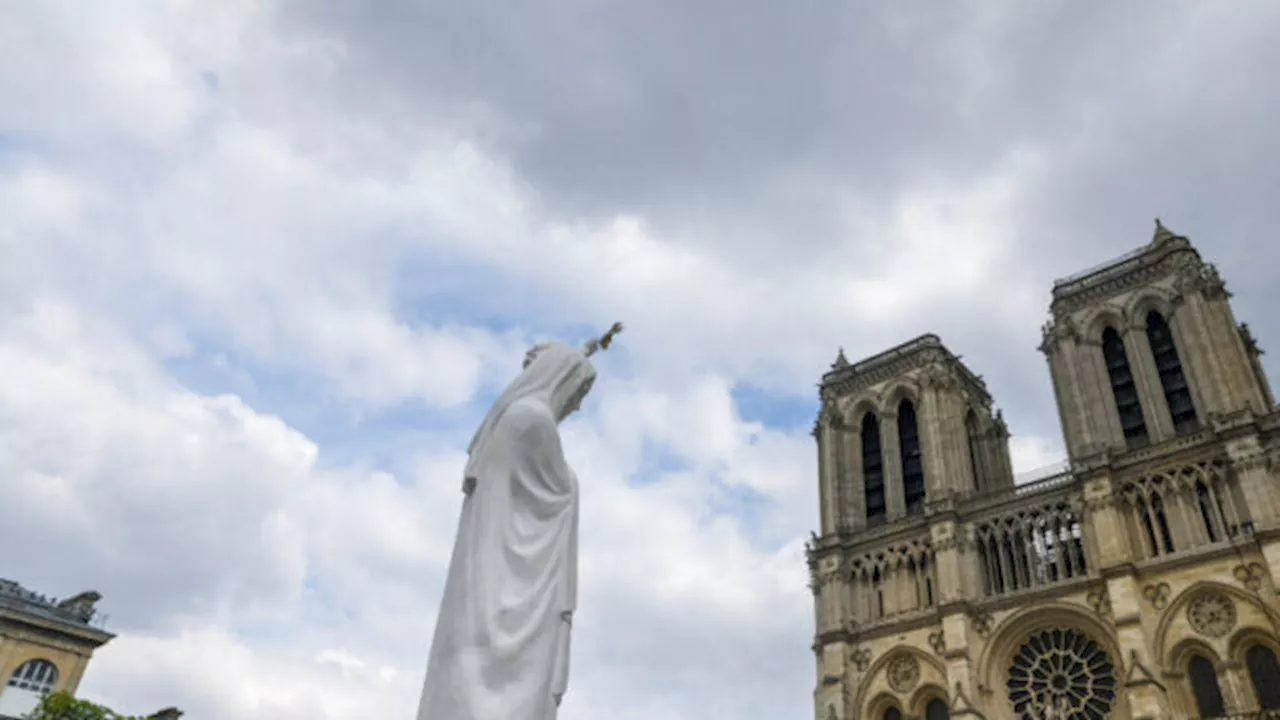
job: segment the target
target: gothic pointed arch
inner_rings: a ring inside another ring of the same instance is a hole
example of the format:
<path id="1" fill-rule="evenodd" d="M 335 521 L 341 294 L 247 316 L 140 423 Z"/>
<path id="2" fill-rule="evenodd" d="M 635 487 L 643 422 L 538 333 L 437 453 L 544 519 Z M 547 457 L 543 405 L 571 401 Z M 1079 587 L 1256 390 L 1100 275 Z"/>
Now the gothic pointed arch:
<path id="1" fill-rule="evenodd" d="M 1156 624 L 1153 635 L 1153 646 L 1154 654 L 1166 672 L 1179 672 L 1178 665 L 1186 662 L 1185 651 L 1190 645 L 1185 641 L 1180 640 L 1174 628 L 1178 619 L 1186 616 L 1188 606 L 1197 598 L 1207 594 L 1221 595 L 1229 599 L 1239 608 L 1248 607 L 1267 619 L 1270 625 L 1280 626 L 1280 614 L 1264 603 L 1259 603 L 1255 597 L 1237 587 L 1213 580 L 1204 580 L 1188 586 L 1169 600 Z M 1228 657 L 1236 657 L 1243 660 L 1242 655 L 1246 645 L 1268 636 L 1259 634 L 1258 630 L 1250 625 L 1236 629 L 1228 646 Z"/>
<path id="2" fill-rule="evenodd" d="M 1214 717 L 1222 714 L 1219 706 L 1224 704 L 1223 691 L 1216 674 L 1216 667 L 1222 662 L 1218 652 L 1201 636 L 1195 634 L 1182 638 L 1169 652 L 1162 675 L 1168 682 L 1167 689 L 1170 694 L 1170 700 L 1180 707 L 1182 715 L 1198 717 Z M 1206 715 L 1205 710 L 1219 710 Z"/>
<path id="3" fill-rule="evenodd" d="M 1280 710 L 1280 643 L 1272 633 L 1262 628 L 1248 627 L 1240 630 L 1229 642 L 1228 656 L 1241 662 L 1260 710 Z"/>
<path id="4" fill-rule="evenodd" d="M 1225 704 L 1213 662 L 1203 654 L 1195 653 L 1189 659 L 1186 672 L 1192 694 L 1199 717 L 1209 718 L 1225 716 Z"/>
<path id="5" fill-rule="evenodd" d="M 918 689 L 927 686 L 941 687 L 946 684 L 947 673 L 945 664 L 936 656 L 909 645 L 899 645 L 875 659 L 866 670 L 859 683 L 854 697 L 858 699 L 852 707 L 863 709 L 863 714 L 854 717 L 880 718 L 887 706 L 892 705 L 904 713 L 913 712 L 917 701 L 923 702 Z M 893 680 L 889 676 L 897 674 L 894 667 L 904 665 L 904 661 L 915 669 L 912 686 L 904 689 L 896 689 L 895 692 L 912 693 L 901 698 L 890 692 L 873 690 L 886 685 L 893 689 Z M 906 705 L 901 705 L 901 700 L 909 700 Z"/>
<path id="6" fill-rule="evenodd" d="M 914 403 L 909 399 L 904 398 L 898 405 L 897 419 L 900 455 L 903 484 L 903 494 L 907 516 L 923 514 L 926 498 L 926 488 L 918 422 Z"/>
<path id="7" fill-rule="evenodd" d="M 867 526 L 874 526 L 882 523 L 886 520 L 887 512 L 884 464 L 881 443 L 880 423 L 875 413 L 868 411 L 862 417 L 860 426 L 861 458 L 864 486 L 864 495 Z"/>
<path id="8" fill-rule="evenodd" d="M 1057 677 L 1033 677 L 1035 669 L 1050 666 L 1037 662 L 1036 653 L 1072 653 L 1073 663 L 1089 671 L 1062 678 L 1070 705 L 1065 710 L 1067 717 L 1088 716 L 1079 714 L 1086 704 L 1096 717 L 1128 717 L 1125 695 L 1119 691 L 1122 678 L 1121 655 L 1112 630 L 1101 618 L 1080 606 L 1060 601 L 1050 601 L 1030 605 L 1012 614 L 993 629 L 976 665 L 978 681 L 1003 695 L 1004 712 L 997 717 L 1031 717 L 1014 711 L 1015 707 L 1024 706 L 1029 701 L 1044 701 L 1028 696 L 1032 689 L 1059 682 Z"/>
<path id="9" fill-rule="evenodd" d="M 920 687 L 913 693 L 907 706 L 913 717 L 929 720 L 936 718 L 943 720 L 949 719 L 949 704 L 947 700 L 947 693 L 941 685 L 933 683 L 922 683 Z M 939 706 L 941 710 L 943 714 L 939 714 Z"/>
<path id="10" fill-rule="evenodd" d="M 1177 434 L 1186 434 L 1199 430 L 1199 422 L 1189 386 L 1171 328 L 1163 314 L 1153 308 L 1145 316 L 1146 334 L 1174 429 Z"/>
<path id="11" fill-rule="evenodd" d="M 1108 325 L 1101 333 L 1102 352 L 1122 430 L 1126 444 L 1130 448 L 1142 447 L 1148 443 L 1148 435 L 1135 377 L 1120 334 L 1114 326 Z"/>

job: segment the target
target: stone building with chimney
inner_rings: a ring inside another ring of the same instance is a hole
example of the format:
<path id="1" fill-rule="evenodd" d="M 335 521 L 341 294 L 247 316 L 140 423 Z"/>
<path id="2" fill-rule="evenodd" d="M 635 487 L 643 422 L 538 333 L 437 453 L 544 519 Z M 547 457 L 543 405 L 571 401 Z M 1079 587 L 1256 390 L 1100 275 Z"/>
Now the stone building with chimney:
<path id="1" fill-rule="evenodd" d="M 30 590 L 13 581 L 0 579 L 0 677 L 6 680 L 0 688 L 0 720 L 17 720 L 26 716 L 50 693 L 62 691 L 74 696 L 93 652 L 115 636 L 101 628 L 102 620 L 95 607 L 102 595 L 93 591 L 86 591 L 60 601 L 51 599 Z M 151 720 L 177 720 L 183 713 L 175 708 L 167 708 L 149 716 Z"/>
<path id="2" fill-rule="evenodd" d="M 102 596 L 91 590 L 61 601 L 51 600 L 9 580 L 0 580 L 0 676 L 6 680 L 0 690 L 0 718 L 19 718 L 34 709 L 42 697 L 56 690 L 74 693 L 94 651 L 112 639 L 113 635 L 97 626 L 95 604 Z"/>
<path id="3" fill-rule="evenodd" d="M 1008 447 L 1009 432 L 984 382 L 931 334 L 853 364 L 841 355 L 821 383 L 821 411 L 814 430 L 819 453 L 820 527 L 807 549 L 815 606 L 815 720 L 1267 717 L 1280 715 L 1280 415 L 1247 325 L 1236 324 L 1224 280 L 1190 243 L 1158 223 L 1153 241 L 1114 261 L 1055 282 L 1041 349 L 1047 359 L 1069 461 L 1056 473 L 1015 485 Z"/>

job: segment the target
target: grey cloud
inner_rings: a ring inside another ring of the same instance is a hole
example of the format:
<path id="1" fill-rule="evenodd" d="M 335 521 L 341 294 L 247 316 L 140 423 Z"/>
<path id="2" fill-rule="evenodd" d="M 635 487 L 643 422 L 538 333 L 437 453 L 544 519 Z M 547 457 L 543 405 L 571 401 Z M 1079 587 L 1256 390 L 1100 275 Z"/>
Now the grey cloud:
<path id="1" fill-rule="evenodd" d="M 842 216 L 847 198 L 880 208 L 933 177 L 962 184 L 988 175 L 1012 153 L 1026 149 L 1043 157 L 1044 166 L 1003 221 L 1020 244 L 1006 282 L 1045 308 L 1053 278 L 1107 259 L 1148 240 L 1154 215 L 1198 241 L 1207 257 L 1219 260 L 1264 345 L 1280 328 L 1257 311 L 1279 299 L 1266 281 L 1280 251 L 1262 240 L 1275 219 L 1277 137 L 1269 128 L 1280 107 L 1271 72 L 1280 62 L 1273 38 L 1280 16 L 1272 3 L 1168 3 L 1156 11 L 1143 3 L 1077 4 L 966 3 L 925 9 L 854 3 L 570 3 L 514 7 L 491 2 L 427 3 L 404 1 L 389 3 L 292 3 L 282 15 L 283 28 L 331 35 L 345 44 L 346 71 L 364 98 L 390 93 L 420 113 L 439 117 L 479 104 L 498 119 L 482 135 L 552 207 L 565 216 L 638 211 L 671 237 L 703 246 L 725 263 L 784 278 L 805 265 L 872 266 L 874 241 Z M 1016 430 L 1057 436 L 1044 364 L 1034 349 L 1038 328 L 1025 312 L 1016 325 L 992 321 L 988 303 L 978 309 L 959 300 L 920 308 L 897 332 L 901 339 L 936 329 L 990 379 L 998 402 L 1008 408 Z M 870 329 L 854 308 L 846 335 L 828 339 L 868 354 L 886 333 Z"/>

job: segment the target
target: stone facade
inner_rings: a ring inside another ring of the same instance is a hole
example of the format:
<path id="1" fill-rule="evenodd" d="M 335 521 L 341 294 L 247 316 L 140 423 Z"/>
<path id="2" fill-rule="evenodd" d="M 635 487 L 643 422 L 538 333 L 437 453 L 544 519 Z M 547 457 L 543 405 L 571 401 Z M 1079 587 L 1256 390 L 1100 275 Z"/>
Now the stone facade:
<path id="1" fill-rule="evenodd" d="M 1187 241 L 1158 224 L 1152 242 L 1107 265 L 1055 282 L 1042 348 L 1048 362 L 1069 458 L 1061 472 L 1015 486 L 1007 445 L 1008 431 L 983 382 L 930 334 L 855 364 L 841 354 L 822 382 L 822 407 L 814 431 L 819 453 L 821 529 L 807 547 L 816 615 L 816 720 L 982 718 L 1197 718 L 1280 710 L 1280 461 L 1280 417 L 1247 326 L 1236 325 L 1224 281 Z"/>
<path id="2" fill-rule="evenodd" d="M 74 694 L 94 650 L 109 641 L 113 635 L 93 625 L 96 603 L 101 597 L 95 592 L 85 592 L 59 602 L 44 597 L 8 580 L 0 580 L 0 677 L 6 681 L 0 688 L 0 717 L 18 717 L 33 708 L 39 697 L 49 692 L 64 691 Z"/>

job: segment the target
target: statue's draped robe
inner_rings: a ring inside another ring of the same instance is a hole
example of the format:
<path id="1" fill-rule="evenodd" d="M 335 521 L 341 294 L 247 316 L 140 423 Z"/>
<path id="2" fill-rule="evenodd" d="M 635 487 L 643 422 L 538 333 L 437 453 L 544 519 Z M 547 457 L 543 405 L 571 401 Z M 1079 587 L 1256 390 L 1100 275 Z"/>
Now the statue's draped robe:
<path id="1" fill-rule="evenodd" d="M 562 453 L 557 423 L 576 408 L 594 380 L 594 371 L 581 352 L 558 344 L 546 344 L 529 357 L 524 371 L 497 401 L 472 442 L 463 484 L 466 495 L 430 654 L 417 720 L 555 720 L 558 699 L 567 689 L 571 617 L 576 604 L 578 484 Z"/>

